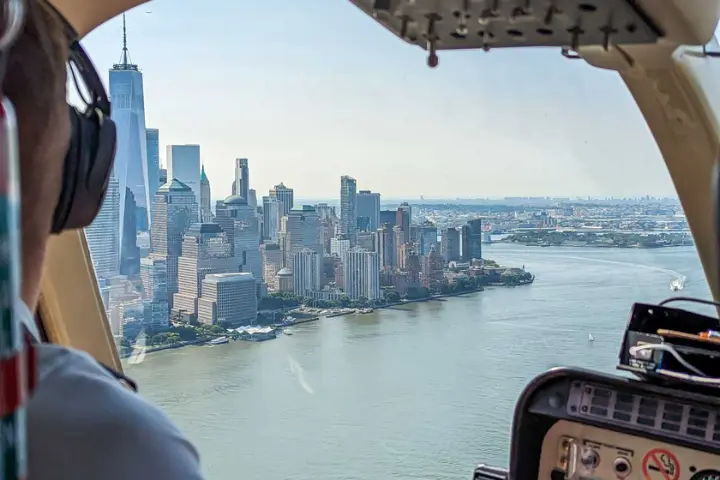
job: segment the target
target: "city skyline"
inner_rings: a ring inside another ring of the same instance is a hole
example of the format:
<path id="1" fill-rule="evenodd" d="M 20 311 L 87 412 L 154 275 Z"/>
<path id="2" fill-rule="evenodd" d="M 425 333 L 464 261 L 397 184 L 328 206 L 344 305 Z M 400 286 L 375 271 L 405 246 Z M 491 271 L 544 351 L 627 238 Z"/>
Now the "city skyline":
<path id="1" fill-rule="evenodd" d="M 128 13 L 128 39 L 134 61 L 143 66 L 147 126 L 160 129 L 161 153 L 167 144 L 200 144 L 202 159 L 217 199 L 230 194 L 230 186 L 212 179 L 231 178 L 236 157 L 246 157 L 253 163 L 253 184 L 260 193 L 282 181 L 306 196 L 335 197 L 337 176 L 353 174 L 360 187 L 398 198 L 432 197 L 543 196 L 673 196 L 674 190 L 657 148 L 636 106 L 617 75 L 563 59 L 558 52 L 543 50 L 482 53 L 442 53 L 440 69 L 428 70 L 421 50 L 400 43 L 348 4 L 323 1 L 309 11 L 287 1 L 273 7 L 262 5 L 237 6 L 217 0 L 196 13 L 187 2 L 175 2 L 172 7 L 152 3 Z M 91 33 L 84 43 L 100 71 L 107 71 L 119 53 L 122 25 L 119 16 Z M 281 27 L 284 22 L 303 23 L 311 34 L 296 37 Z M 347 35 L 330 41 L 319 34 L 329 21 Z M 187 37 L 178 25 L 193 12 L 195 34 Z M 280 11 L 283 21 L 264 25 Z"/>

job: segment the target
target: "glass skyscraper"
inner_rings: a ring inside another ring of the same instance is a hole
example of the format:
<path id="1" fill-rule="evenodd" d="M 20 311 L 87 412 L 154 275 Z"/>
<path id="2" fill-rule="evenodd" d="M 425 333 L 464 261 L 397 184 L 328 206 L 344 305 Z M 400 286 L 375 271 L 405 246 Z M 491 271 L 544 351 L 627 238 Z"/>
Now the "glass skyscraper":
<path id="1" fill-rule="evenodd" d="M 357 183 L 355 179 L 349 176 L 341 176 L 341 193 L 340 191 L 341 204 L 340 233 L 346 236 L 351 246 L 355 246 L 357 242 Z"/>
<path id="2" fill-rule="evenodd" d="M 103 279 L 111 278 L 119 274 L 120 266 L 119 262 L 120 258 L 119 251 L 121 242 L 120 231 L 121 222 L 118 217 L 120 209 L 120 195 L 117 178 L 113 174 L 108 185 L 107 191 L 100 211 L 91 225 L 85 228 L 85 233 L 93 264 L 97 277 Z"/>
<path id="3" fill-rule="evenodd" d="M 148 180 L 148 184 L 150 187 L 150 198 L 153 198 L 156 191 L 161 185 L 159 177 L 160 172 L 159 153 L 159 130 L 154 128 L 148 128 L 146 131 L 146 135 Z"/>
<path id="4" fill-rule="evenodd" d="M 150 226 L 150 213 L 152 202 L 152 196 L 149 181 L 143 86 L 143 78 L 138 66 L 130 62 L 127 46 L 125 23 L 123 18 L 123 49 L 120 63 L 114 64 L 109 73 L 109 87 L 112 106 L 112 117 L 117 129 L 117 149 L 114 166 L 114 174 L 118 181 L 118 188 L 120 193 L 119 206 L 119 238 L 123 239 L 125 226 L 130 224 L 125 221 L 126 187 L 133 193 L 138 210 L 147 216 L 147 222 L 137 222 Z"/>
<path id="5" fill-rule="evenodd" d="M 247 158 L 236 158 L 235 163 L 235 174 L 236 190 L 235 194 L 239 195 L 246 199 L 250 205 L 249 192 L 249 163 Z"/>
<path id="6" fill-rule="evenodd" d="M 178 180 L 192 189 L 196 199 L 196 202 L 199 206 L 201 202 L 201 172 L 200 145 L 168 145 L 166 148 L 166 159 L 168 183 L 174 179 Z M 199 217 L 195 221 L 199 221 Z"/>
<path id="7" fill-rule="evenodd" d="M 373 232 L 380 228 L 380 214 L 381 202 L 379 193 L 374 193 L 368 190 L 362 190 L 358 192 L 356 199 L 356 212 L 357 218 L 366 218 L 368 222 L 368 229 Z"/>

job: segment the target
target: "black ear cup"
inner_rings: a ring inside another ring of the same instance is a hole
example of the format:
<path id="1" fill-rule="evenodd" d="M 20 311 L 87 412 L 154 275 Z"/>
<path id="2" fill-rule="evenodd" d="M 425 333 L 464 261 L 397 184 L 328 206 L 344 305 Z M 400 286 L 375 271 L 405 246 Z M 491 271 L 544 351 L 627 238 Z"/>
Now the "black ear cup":
<path id="1" fill-rule="evenodd" d="M 56 234 L 64 230 L 88 227 L 97 215 L 102 205 L 112 171 L 116 149 L 116 128 L 112 120 L 96 108 L 83 113 L 70 106 L 69 111 L 72 130 L 70 142 L 65 160 L 62 189 L 54 214 L 51 233 Z"/>

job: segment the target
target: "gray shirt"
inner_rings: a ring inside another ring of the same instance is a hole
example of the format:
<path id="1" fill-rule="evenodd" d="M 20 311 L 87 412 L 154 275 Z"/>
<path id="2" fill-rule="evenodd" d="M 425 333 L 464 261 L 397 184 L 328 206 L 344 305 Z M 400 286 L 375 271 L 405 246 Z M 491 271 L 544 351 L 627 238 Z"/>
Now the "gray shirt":
<path id="1" fill-rule="evenodd" d="M 89 355 L 80 351 L 51 344 L 38 344 L 37 348 L 39 369 L 37 386 L 28 403 L 28 417 L 27 421 L 29 476 L 31 480 L 63 480 L 100 479 L 105 480 L 138 479 L 159 480 L 164 479 L 197 480 L 202 479 L 197 450 L 162 411 L 126 388 Z M 30 329 L 37 335 L 32 315 L 24 304 L 14 309 Z"/>

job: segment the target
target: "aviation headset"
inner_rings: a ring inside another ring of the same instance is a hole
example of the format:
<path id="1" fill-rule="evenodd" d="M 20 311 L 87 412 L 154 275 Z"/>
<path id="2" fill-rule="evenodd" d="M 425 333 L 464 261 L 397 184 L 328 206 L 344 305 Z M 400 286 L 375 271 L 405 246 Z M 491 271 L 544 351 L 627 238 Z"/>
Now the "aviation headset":
<path id="1" fill-rule="evenodd" d="M 68 105 L 71 122 L 71 136 L 64 163 L 63 181 L 62 188 L 54 214 L 51 233 L 57 234 L 64 230 L 81 228 L 89 226 L 97 215 L 102 205 L 111 175 L 115 157 L 117 140 L 116 127 L 110 116 L 111 109 L 109 99 L 95 67 L 77 39 L 77 34 L 71 29 L 73 35 L 70 47 L 69 63 L 80 75 L 90 95 L 90 99 L 84 111 L 79 110 L 72 105 Z M 77 82 L 74 72 L 73 79 Z"/>
<path id="2" fill-rule="evenodd" d="M 98 73 L 89 57 L 79 42 L 78 34 L 61 13 L 51 4 L 42 0 L 25 0 L 29 1 L 41 1 L 52 10 L 64 25 L 65 33 L 69 41 L 69 53 L 68 64 L 77 88 L 79 74 L 86 88 L 90 98 L 83 98 L 86 105 L 84 111 L 68 104 L 71 126 L 71 137 L 65 158 L 61 192 L 54 213 L 51 229 L 51 233 L 57 234 L 65 230 L 88 227 L 97 215 L 102 205 L 110 178 L 116 151 L 116 126 L 110 118 L 111 108 L 109 99 Z"/>

